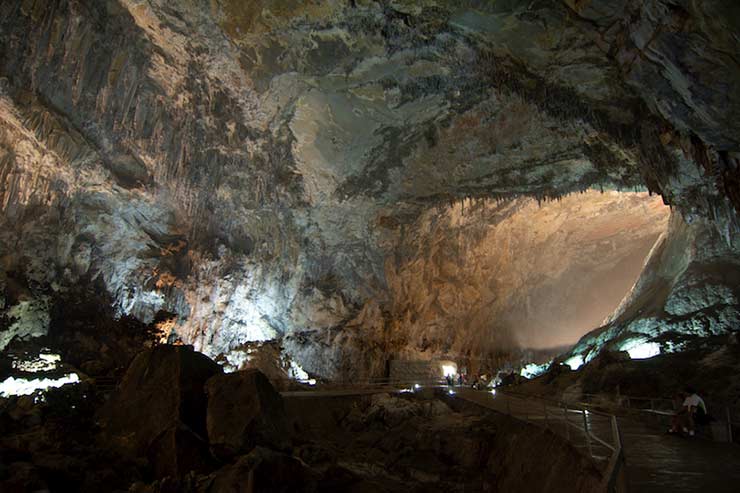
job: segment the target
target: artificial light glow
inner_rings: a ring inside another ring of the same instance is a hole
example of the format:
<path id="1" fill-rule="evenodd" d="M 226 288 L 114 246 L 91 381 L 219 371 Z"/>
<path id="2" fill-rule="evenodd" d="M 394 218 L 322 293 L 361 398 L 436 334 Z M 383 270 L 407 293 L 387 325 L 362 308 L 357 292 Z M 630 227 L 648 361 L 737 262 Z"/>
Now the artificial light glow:
<path id="1" fill-rule="evenodd" d="M 631 340 L 622 345 L 620 349 L 629 353 L 631 359 L 647 359 L 661 354 L 661 348 L 659 343 L 653 342 L 646 342 L 643 340 Z"/>
<path id="2" fill-rule="evenodd" d="M 295 361 L 290 361 L 290 367 L 288 371 L 290 378 L 301 381 L 308 381 L 309 377 L 308 373 L 299 366 Z"/>
<path id="3" fill-rule="evenodd" d="M 580 355 L 576 355 L 564 361 L 564 364 L 570 367 L 573 371 L 577 370 L 584 364 L 584 360 L 582 356 Z"/>
<path id="4" fill-rule="evenodd" d="M 13 361 L 12 365 L 14 369 L 26 372 L 31 372 L 48 371 L 56 369 L 58 363 L 61 359 L 60 355 L 56 354 L 39 354 L 38 358 L 26 361 Z"/>
<path id="5" fill-rule="evenodd" d="M 450 376 L 454 376 L 457 372 L 457 366 L 453 363 L 451 364 L 443 364 L 442 367 L 442 372 L 444 377 Z"/>
<path id="6" fill-rule="evenodd" d="M 455 395 L 456 392 L 454 390 L 450 389 L 448 391 L 449 396 L 450 395 Z"/>
<path id="7" fill-rule="evenodd" d="M 418 384 L 414 384 L 414 389 L 416 390 L 418 390 L 422 387 Z"/>
<path id="8" fill-rule="evenodd" d="M 549 367 L 552 361 L 539 365 L 535 363 L 531 363 L 523 367 L 520 371 L 520 376 L 530 379 L 534 378 L 544 373 Z"/>
<path id="9" fill-rule="evenodd" d="M 494 388 L 490 390 L 491 394 L 495 396 L 496 394 L 496 389 Z"/>
<path id="10" fill-rule="evenodd" d="M 290 378 L 294 379 L 301 383 L 307 384 L 312 386 L 316 385 L 317 381 L 313 378 L 309 378 L 309 374 L 304 370 L 296 363 L 294 361 L 290 361 L 290 366 L 288 370 L 288 374 Z"/>
<path id="11" fill-rule="evenodd" d="M 30 395 L 39 390 L 47 390 L 50 388 L 57 388 L 67 384 L 74 384 L 80 381 L 79 377 L 75 372 L 64 376 L 58 379 L 27 379 L 10 377 L 0 383 L 0 396 L 6 397 L 16 395 Z"/>

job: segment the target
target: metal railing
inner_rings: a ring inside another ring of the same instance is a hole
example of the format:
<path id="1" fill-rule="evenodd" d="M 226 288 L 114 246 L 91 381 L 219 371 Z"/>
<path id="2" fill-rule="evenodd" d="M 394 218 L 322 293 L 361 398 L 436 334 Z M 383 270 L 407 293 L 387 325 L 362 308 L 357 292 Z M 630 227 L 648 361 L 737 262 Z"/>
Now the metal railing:
<path id="1" fill-rule="evenodd" d="M 281 380 L 270 380 L 280 391 L 284 395 L 295 395 L 302 394 L 309 395 L 313 392 L 326 392 L 356 394 L 367 394 L 387 392 L 394 392 L 404 390 L 414 391 L 420 388 L 433 387 L 439 387 L 445 384 L 441 379 L 430 379 L 426 380 L 418 379 L 401 380 L 385 379 L 374 379 L 361 382 L 317 382 L 313 384 L 289 379 Z"/>
<path id="2" fill-rule="evenodd" d="M 675 403 L 672 399 L 649 397 L 641 397 L 625 395 L 618 395 L 610 396 L 602 394 L 591 394 L 585 393 L 580 395 L 579 403 L 585 405 L 591 405 L 632 409 L 639 410 L 647 410 L 655 412 L 665 411 L 667 412 L 675 410 Z"/>
<path id="3" fill-rule="evenodd" d="M 591 405 L 604 406 L 618 410 L 635 411 L 639 413 L 649 413 L 658 416 L 672 416 L 679 408 L 677 401 L 671 399 L 650 397 L 641 397 L 625 395 L 616 395 L 610 400 L 610 396 L 602 394 L 582 394 L 579 403 L 585 406 Z M 738 415 L 737 411 L 733 412 L 732 408 L 727 405 L 718 405 L 712 406 L 710 402 L 710 415 L 724 426 L 725 440 L 733 444 L 735 434 L 733 428 L 740 428 L 740 422 L 734 416 Z M 718 416 L 712 413 L 712 409 L 722 409 Z"/>
<path id="4" fill-rule="evenodd" d="M 443 379 L 418 379 L 402 380 L 387 378 L 381 378 L 360 382 L 339 382 L 335 383 L 319 382 L 309 387 L 303 386 L 299 392 L 283 391 L 283 395 L 322 393 L 327 392 L 339 395 L 343 393 L 353 394 L 413 391 L 429 388 L 445 389 L 454 395 L 479 405 L 546 428 L 566 439 L 578 449 L 583 450 L 596 461 L 604 464 L 602 490 L 610 493 L 622 490 L 619 479 L 623 470 L 624 458 L 621 438 L 617 419 L 614 415 L 588 409 L 584 406 L 515 392 L 503 389 L 475 391 L 468 386 L 449 386 Z"/>
<path id="5" fill-rule="evenodd" d="M 318 382 L 314 385 L 301 387 L 299 391 L 283 390 L 282 395 L 306 395 L 326 393 L 337 395 L 348 394 L 369 394 L 393 391 L 398 392 L 406 391 L 411 392 L 427 388 L 447 389 L 447 391 L 468 401 L 510 416 L 548 429 L 566 439 L 578 449 L 583 450 L 596 461 L 605 464 L 603 472 L 602 491 L 611 493 L 625 490 L 621 479 L 624 463 L 623 448 L 617 419 L 614 415 L 588 409 L 584 406 L 515 392 L 502 389 L 476 391 L 468 386 L 449 386 L 445 380 L 433 378 L 404 380 L 388 378 L 381 378 L 360 382 Z"/>
<path id="6" fill-rule="evenodd" d="M 545 427 L 562 436 L 579 448 L 585 448 L 590 456 L 598 461 L 608 461 L 604 472 L 604 491 L 614 492 L 624 464 L 624 457 L 620 432 L 616 415 L 588 409 L 584 406 L 540 397 L 534 397 L 503 389 L 499 393 L 509 398 L 514 398 L 526 402 L 541 402 L 543 413 L 542 421 Z M 525 420 L 539 424 L 529 416 L 525 415 Z M 506 406 L 511 409 L 510 405 Z"/>
<path id="7" fill-rule="evenodd" d="M 605 464 L 603 474 L 602 491 L 609 492 L 624 491 L 624 484 L 620 479 L 623 472 L 624 456 L 621 437 L 616 415 L 590 410 L 578 405 L 518 393 L 507 390 L 497 389 L 495 394 L 491 392 L 476 392 L 471 395 L 466 392 L 458 394 L 463 398 L 493 410 L 507 414 L 514 418 L 548 429 L 566 439 L 578 449 L 583 450 L 596 461 Z"/>

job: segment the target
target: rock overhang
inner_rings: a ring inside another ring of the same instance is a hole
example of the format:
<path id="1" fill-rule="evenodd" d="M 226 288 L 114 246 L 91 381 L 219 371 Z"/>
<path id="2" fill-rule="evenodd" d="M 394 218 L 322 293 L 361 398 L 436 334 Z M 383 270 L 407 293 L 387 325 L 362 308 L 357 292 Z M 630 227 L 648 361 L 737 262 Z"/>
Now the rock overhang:
<path id="1" fill-rule="evenodd" d="M 717 26 L 732 22 L 708 15 L 729 5 L 721 0 L 687 8 L 661 2 L 644 8 L 636 2 L 547 3 L 509 2 L 486 7 L 444 2 L 334 3 L 288 7 L 271 3 L 213 2 L 208 8 L 183 2 L 109 2 L 89 8 L 88 2 L 72 1 L 51 8 L 38 2 L 5 8 L 2 75 L 6 76 L 3 127 L 26 134 L 6 139 L 4 213 L 10 222 L 22 193 L 38 202 L 44 192 L 33 187 L 44 155 L 59 158 L 49 176 L 65 205 L 54 202 L 48 213 L 31 219 L 20 243 L 74 273 L 100 275 L 123 311 L 149 320 L 161 308 L 178 314 L 183 338 L 218 352 L 252 332 L 279 334 L 349 324 L 368 299 L 388 301 L 387 262 L 398 257 L 383 225 L 409 229 L 426 212 L 466 198 L 555 198 L 592 188 L 651 189 L 688 217 L 713 222 L 731 236 L 736 230 L 737 197 L 731 176 L 738 163 L 731 119 L 738 101 L 724 87 L 736 77 L 727 38 Z M 75 255 L 65 253 L 54 214 L 61 214 L 64 227 L 86 234 Z M 151 239 L 144 227 L 185 237 L 188 248 L 172 252 Z M 41 267 L 34 270 L 42 285 L 63 286 L 71 281 Z M 41 112 L 60 124 L 54 127 L 30 116 L 27 87 Z M 37 148 L 20 167 L 20 141 Z M 105 213 L 88 214 L 91 195 Z M 40 21 L 22 33 L 31 18 Z"/>

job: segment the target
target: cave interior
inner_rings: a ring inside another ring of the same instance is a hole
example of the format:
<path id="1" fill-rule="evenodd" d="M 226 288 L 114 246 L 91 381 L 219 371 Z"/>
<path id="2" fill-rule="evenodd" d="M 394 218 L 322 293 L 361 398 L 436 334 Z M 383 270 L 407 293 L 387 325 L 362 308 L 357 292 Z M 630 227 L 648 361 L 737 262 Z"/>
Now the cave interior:
<path id="1" fill-rule="evenodd" d="M 517 425 L 430 398 L 376 395 L 309 406 L 284 394 L 384 383 L 438 382 L 447 376 L 559 398 L 600 394 L 669 398 L 686 384 L 696 386 L 711 404 L 740 405 L 740 237 L 740 7 L 735 0 L 448 1 L 444 0 L 10 0 L 0 3 L 0 433 L 0 489 L 11 491 L 409 491 L 522 491 L 548 481 L 549 491 L 594 491 L 598 470 L 568 446 L 532 431 L 518 443 L 519 455 L 507 449 L 502 431 Z M 579 464 L 557 478 L 526 462 L 526 449 L 557 448 L 558 465 Z M 401 426 L 417 432 L 384 448 L 375 434 Z M 486 461 L 469 454 L 448 458 L 445 447 L 481 449 L 487 439 Z M 412 455 L 389 453 L 401 444 L 418 450 Z M 526 468 L 524 478 L 507 477 L 507 468 Z M 439 433 L 457 436 L 440 445 Z"/>

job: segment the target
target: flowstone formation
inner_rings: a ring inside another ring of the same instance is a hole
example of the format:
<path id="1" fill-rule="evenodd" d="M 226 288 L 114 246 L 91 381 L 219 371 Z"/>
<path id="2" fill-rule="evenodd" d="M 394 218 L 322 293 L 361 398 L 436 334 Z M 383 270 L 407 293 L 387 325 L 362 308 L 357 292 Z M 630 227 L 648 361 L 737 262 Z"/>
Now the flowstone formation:
<path id="1" fill-rule="evenodd" d="M 476 272 L 470 297 L 457 281 L 471 264 L 463 255 L 485 255 L 488 266 L 507 265 L 521 255 L 484 243 L 486 225 L 475 226 L 482 242 L 440 264 L 442 258 L 428 258 L 424 238 L 449 244 L 454 233 L 433 237 L 427 229 L 431 221 L 451 222 L 465 203 L 483 203 L 481 217 L 491 227 L 529 217 L 544 221 L 532 202 L 562 199 L 577 204 L 583 190 L 651 191 L 673 207 L 665 246 L 686 258 L 684 270 L 654 258 L 637 288 L 648 286 L 659 270 L 667 308 L 649 313 L 627 309 L 613 322 L 634 331 L 651 324 L 651 334 L 697 332 L 696 326 L 712 312 L 711 334 L 736 329 L 737 304 L 740 114 L 738 33 L 740 18 L 735 0 L 589 1 L 423 2 L 385 1 L 276 2 L 137 0 L 24 0 L 0 4 L 0 347 L 48 333 L 60 306 L 87 286 L 115 315 L 158 326 L 164 340 L 182 340 L 209 355 L 245 359 L 237 354 L 249 342 L 281 340 L 288 355 L 314 374 L 331 378 L 382 374 L 384 358 L 420 352 L 485 351 L 543 314 L 530 307 L 551 279 L 511 278 L 512 290 L 482 288 L 486 273 Z M 646 244 L 662 229 L 649 217 L 636 221 L 637 205 L 625 218 L 604 265 L 614 266 L 619 253 L 634 254 L 620 242 Z M 426 284 L 437 269 L 452 270 L 439 286 Z M 459 314 L 473 299 L 481 300 L 466 321 Z M 722 275 L 714 274 L 715 257 L 721 258 Z"/>

